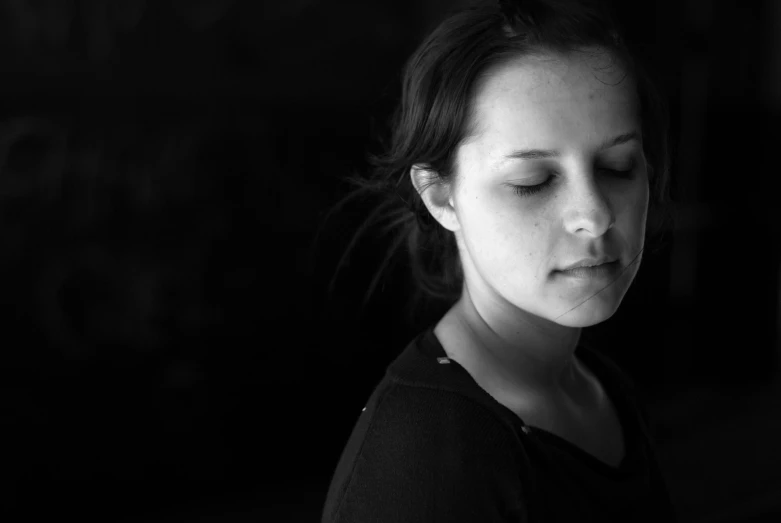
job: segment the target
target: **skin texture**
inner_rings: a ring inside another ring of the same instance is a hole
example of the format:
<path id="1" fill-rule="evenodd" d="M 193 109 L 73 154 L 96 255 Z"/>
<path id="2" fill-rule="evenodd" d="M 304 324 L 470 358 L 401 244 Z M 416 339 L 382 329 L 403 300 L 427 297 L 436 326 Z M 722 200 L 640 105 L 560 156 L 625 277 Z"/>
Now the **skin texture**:
<path id="1" fill-rule="evenodd" d="M 409 173 L 433 218 L 456 236 L 465 277 L 461 298 L 441 320 L 434 331 L 450 356 L 464 366 L 487 391 L 518 410 L 545 403 L 552 410 L 598 409 L 605 397 L 595 379 L 574 355 L 582 328 L 608 320 L 616 311 L 636 275 L 642 258 L 649 196 L 648 173 L 633 82 L 607 54 L 594 49 L 565 56 L 548 54 L 514 60 L 490 71 L 477 86 L 474 102 L 474 132 L 458 149 L 454 185 L 433 185 L 421 192 L 421 183 L 432 175 L 422 166 L 414 166 Z M 554 272 L 582 258 L 604 254 L 619 258 L 622 272 L 616 278 L 573 279 Z M 505 160 L 506 155 L 517 149 L 559 149 L 560 157 L 543 159 Z M 630 130 L 637 132 L 640 139 L 599 151 L 601 142 Z M 553 176 L 552 184 L 534 195 L 519 196 L 511 185 L 536 185 L 544 182 Z M 635 164 L 628 175 L 618 175 L 605 169 L 625 170 Z"/>

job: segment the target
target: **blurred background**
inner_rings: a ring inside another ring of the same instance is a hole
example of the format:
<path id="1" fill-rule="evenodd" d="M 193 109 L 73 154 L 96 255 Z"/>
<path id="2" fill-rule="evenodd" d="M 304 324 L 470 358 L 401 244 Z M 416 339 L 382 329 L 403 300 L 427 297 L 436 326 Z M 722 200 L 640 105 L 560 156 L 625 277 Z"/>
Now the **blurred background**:
<path id="1" fill-rule="evenodd" d="M 355 205 L 333 219 L 313 260 L 310 245 L 327 208 L 346 192 L 338 178 L 366 168 L 366 156 L 398 97 L 400 68 L 423 36 L 445 12 L 463 1 L 173 0 L 0 0 L 0 263 L 2 322 L 0 432 L 4 438 L 0 506 L 5 521 L 24 521 L 54 515 L 104 521 L 318 521 L 332 472 L 363 405 L 388 365 L 418 332 L 437 320 L 447 309 L 434 308 L 409 325 L 402 314 L 410 283 L 403 271 L 395 268 L 368 306 L 361 301 L 386 248 L 382 238 L 361 242 L 331 298 L 325 291 L 341 254 L 368 208 Z M 776 187 L 781 101 L 781 2 L 665 0 L 654 2 L 614 2 L 630 33 L 660 64 L 672 112 L 673 190 L 680 219 L 666 248 L 647 257 L 620 310 L 609 321 L 586 330 L 635 380 L 649 407 L 664 472 L 682 522 L 760 522 L 781 518 L 781 394 L 778 355 L 781 344 L 781 222 Z"/>

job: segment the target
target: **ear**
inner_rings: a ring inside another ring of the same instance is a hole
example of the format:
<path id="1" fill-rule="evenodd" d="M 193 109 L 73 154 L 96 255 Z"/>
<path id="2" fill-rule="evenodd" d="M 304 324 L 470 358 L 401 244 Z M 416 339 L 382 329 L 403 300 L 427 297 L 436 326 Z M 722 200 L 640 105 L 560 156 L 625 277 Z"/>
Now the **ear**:
<path id="1" fill-rule="evenodd" d="M 453 232 L 460 229 L 460 225 L 455 210 L 452 193 L 452 183 L 440 181 L 437 174 L 429 169 L 416 164 L 411 167 L 410 174 L 412 183 L 431 215 L 445 228 Z"/>

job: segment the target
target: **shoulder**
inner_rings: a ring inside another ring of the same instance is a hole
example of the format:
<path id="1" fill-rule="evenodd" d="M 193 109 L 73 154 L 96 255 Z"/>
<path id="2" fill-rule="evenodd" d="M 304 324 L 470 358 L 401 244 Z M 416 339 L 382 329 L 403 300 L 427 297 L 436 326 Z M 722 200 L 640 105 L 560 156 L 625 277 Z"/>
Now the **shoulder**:
<path id="1" fill-rule="evenodd" d="M 413 386 L 395 385 L 388 388 L 373 412 L 335 521 L 357 521 L 364 517 L 376 521 L 470 521 L 483 520 L 500 521 L 497 511 L 509 511 L 519 522 L 524 520 L 523 490 L 519 470 L 526 463 L 518 442 L 513 442 L 513 431 L 480 404 L 451 392 Z"/>
<path id="2" fill-rule="evenodd" d="M 450 451 L 465 447 L 463 451 L 476 452 L 503 452 L 519 445 L 519 441 L 507 419 L 500 417 L 494 411 L 475 399 L 454 391 L 425 386 L 413 386 L 401 384 L 394 384 L 388 388 L 379 401 L 370 426 L 372 436 L 378 440 L 387 439 L 425 445 L 427 441 L 451 441 Z"/>

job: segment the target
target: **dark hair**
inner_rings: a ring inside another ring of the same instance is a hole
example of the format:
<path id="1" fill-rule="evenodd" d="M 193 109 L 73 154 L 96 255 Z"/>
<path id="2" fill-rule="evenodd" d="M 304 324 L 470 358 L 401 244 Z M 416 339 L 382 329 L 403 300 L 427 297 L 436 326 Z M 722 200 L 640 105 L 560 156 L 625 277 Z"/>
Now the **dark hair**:
<path id="1" fill-rule="evenodd" d="M 410 168 L 417 163 L 435 174 L 420 191 L 433 184 L 454 182 L 457 148 L 470 133 L 472 102 L 477 84 L 490 69 L 517 57 L 547 53 L 564 55 L 588 48 L 605 48 L 623 67 L 623 71 L 634 80 L 639 101 L 650 188 L 646 237 L 656 243 L 675 220 L 669 204 L 670 155 L 668 149 L 669 115 L 666 99 L 652 77 L 651 68 L 640 59 L 642 54 L 624 40 L 621 26 L 607 5 L 594 0 L 526 0 L 482 3 L 453 12 L 429 34 L 408 60 L 403 70 L 402 96 L 391 121 L 390 142 L 382 153 L 368 157 L 372 170 L 370 177 L 353 176 L 344 178 L 354 188 L 332 207 L 325 220 L 352 199 L 375 196 L 382 199 L 355 233 L 340 260 L 329 286 L 329 297 L 333 291 L 336 276 L 360 237 L 373 226 L 385 222 L 381 234 L 398 231 L 364 298 L 365 307 L 392 258 L 405 246 L 415 288 L 407 308 L 407 323 L 412 324 L 420 308 L 434 302 L 454 303 L 461 296 L 463 275 L 454 234 L 434 220 L 410 180 Z"/>

